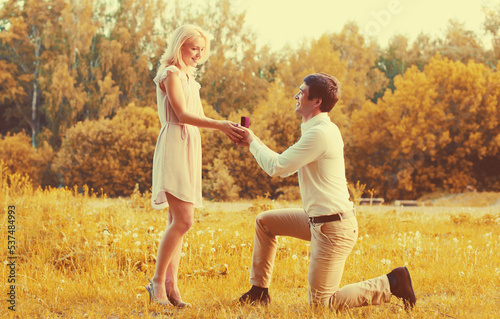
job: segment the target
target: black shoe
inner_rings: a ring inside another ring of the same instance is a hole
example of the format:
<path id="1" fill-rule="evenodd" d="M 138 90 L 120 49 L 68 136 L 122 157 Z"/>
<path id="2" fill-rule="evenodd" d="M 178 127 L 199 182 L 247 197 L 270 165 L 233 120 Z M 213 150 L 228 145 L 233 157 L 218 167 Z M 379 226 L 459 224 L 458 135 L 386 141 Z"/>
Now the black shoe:
<path id="1" fill-rule="evenodd" d="M 415 294 L 408 269 L 405 267 L 400 267 L 394 269 L 387 275 L 389 279 L 391 292 L 393 295 L 403 300 L 405 310 L 407 311 L 413 308 L 416 303 L 416 298 Z"/>
<path id="2" fill-rule="evenodd" d="M 239 303 L 244 303 L 252 305 L 260 304 L 263 305 L 267 305 L 271 303 L 271 299 L 267 289 L 254 286 L 250 289 L 250 290 L 241 296 L 238 300 Z"/>

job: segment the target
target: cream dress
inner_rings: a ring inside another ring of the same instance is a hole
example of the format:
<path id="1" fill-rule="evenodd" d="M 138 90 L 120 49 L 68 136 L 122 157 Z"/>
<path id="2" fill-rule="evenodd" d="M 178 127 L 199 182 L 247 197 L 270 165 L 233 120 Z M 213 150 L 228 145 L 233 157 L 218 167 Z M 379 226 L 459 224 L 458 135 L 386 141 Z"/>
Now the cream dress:
<path id="1" fill-rule="evenodd" d="M 160 83 L 166 78 L 168 73 L 176 73 L 180 78 L 185 99 L 187 111 L 195 115 L 204 117 L 199 91 L 201 86 L 192 77 L 181 71 L 172 64 L 161 71 L 154 79 L 156 86 L 158 113 L 162 127 L 159 133 L 154 154 L 152 174 L 152 205 L 154 209 L 162 209 L 168 206 L 165 191 L 181 200 L 193 203 L 195 207 L 202 207 L 202 155 L 200 131 L 196 126 L 180 123 L 170 104 L 167 93 L 160 88 Z"/>

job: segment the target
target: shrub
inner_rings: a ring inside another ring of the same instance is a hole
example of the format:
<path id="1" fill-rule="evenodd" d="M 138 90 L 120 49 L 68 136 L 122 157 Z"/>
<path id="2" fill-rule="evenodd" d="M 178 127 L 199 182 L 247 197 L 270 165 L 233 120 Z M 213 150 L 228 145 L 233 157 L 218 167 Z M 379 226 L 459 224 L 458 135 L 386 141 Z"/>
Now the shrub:
<path id="1" fill-rule="evenodd" d="M 118 112 L 113 119 L 103 119 L 96 121 L 89 121 L 81 122 L 70 129 L 64 139 L 60 150 L 57 154 L 53 167 L 61 174 L 62 181 L 66 186 L 80 185 L 86 185 L 98 191 L 101 189 L 110 196 L 128 196 L 133 193 L 135 185 L 139 184 L 139 189 L 144 192 L 151 188 L 152 178 L 152 161 L 160 124 L 155 110 L 148 107 L 143 108 L 137 107 L 132 104 Z"/>
<path id="2" fill-rule="evenodd" d="M 53 158 L 54 153 L 51 147 L 45 142 L 43 143 L 41 147 L 35 148 L 32 146 L 30 137 L 23 133 L 12 134 L 9 133 L 0 140 L 0 161 L 3 161 L 6 167 L 5 173 L 6 175 L 18 173 L 22 176 L 27 175 L 31 180 L 34 186 L 51 184 L 51 174 L 49 164 Z"/>

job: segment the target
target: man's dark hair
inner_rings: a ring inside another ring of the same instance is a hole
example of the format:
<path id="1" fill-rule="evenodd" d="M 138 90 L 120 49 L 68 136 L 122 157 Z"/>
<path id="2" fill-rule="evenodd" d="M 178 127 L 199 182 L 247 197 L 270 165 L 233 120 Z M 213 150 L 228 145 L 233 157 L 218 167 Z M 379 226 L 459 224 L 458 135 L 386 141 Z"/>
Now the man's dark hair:
<path id="1" fill-rule="evenodd" d="M 311 100 L 315 98 L 320 98 L 322 101 L 320 108 L 321 112 L 328 112 L 333 109 L 333 108 L 340 98 L 341 94 L 340 83 L 336 78 L 328 74 L 324 73 L 316 73 L 308 75 L 304 78 L 303 82 L 308 86 L 309 90 L 309 94 L 308 99 Z"/>

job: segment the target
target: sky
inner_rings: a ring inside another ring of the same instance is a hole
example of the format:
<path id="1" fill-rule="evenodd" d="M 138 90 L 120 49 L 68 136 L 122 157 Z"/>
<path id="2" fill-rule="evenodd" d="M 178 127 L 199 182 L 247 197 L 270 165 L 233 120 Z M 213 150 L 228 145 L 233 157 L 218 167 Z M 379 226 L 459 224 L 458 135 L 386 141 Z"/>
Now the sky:
<path id="1" fill-rule="evenodd" d="M 486 47 L 490 45 L 491 41 L 489 37 L 484 36 L 482 25 L 484 18 L 482 6 L 496 7 L 500 4 L 500 0 L 346 0 L 342 1 L 332 0 L 232 0 L 234 7 L 237 11 L 246 11 L 246 21 L 249 28 L 255 32 L 258 46 L 266 44 L 274 50 L 282 49 L 285 44 L 289 44 L 292 48 L 296 48 L 301 44 L 303 39 L 315 39 L 326 33 L 340 32 L 347 21 L 355 21 L 365 35 L 374 37 L 381 47 L 385 47 L 391 38 L 397 34 L 403 34 L 412 42 L 422 32 L 433 37 L 443 37 L 450 19 L 455 19 L 465 24 L 466 29 L 471 30 L 481 37 Z"/>

